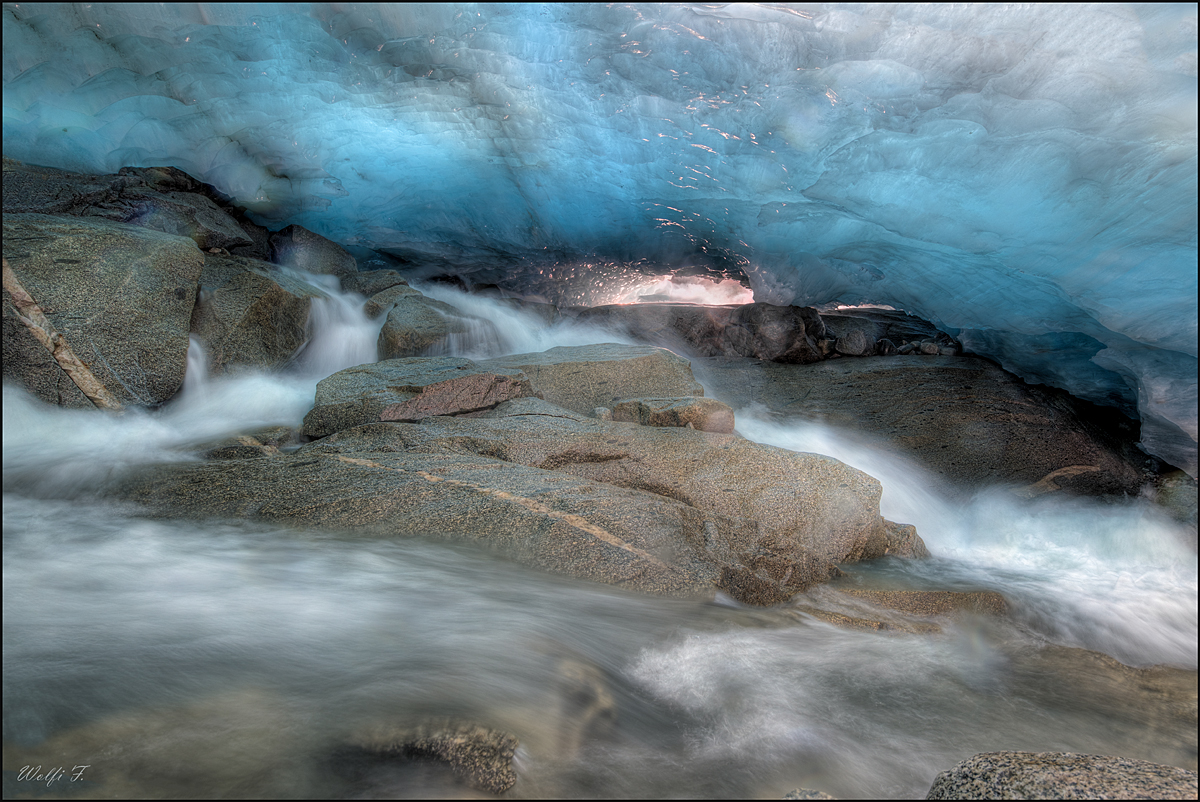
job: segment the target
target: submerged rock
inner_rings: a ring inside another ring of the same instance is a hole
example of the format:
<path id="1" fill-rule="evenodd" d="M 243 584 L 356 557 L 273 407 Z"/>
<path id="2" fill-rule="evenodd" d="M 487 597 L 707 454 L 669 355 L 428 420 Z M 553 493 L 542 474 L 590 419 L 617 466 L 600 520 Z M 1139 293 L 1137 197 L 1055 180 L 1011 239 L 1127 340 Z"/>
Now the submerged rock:
<path id="1" fill-rule="evenodd" d="M 378 725 L 366 728 L 351 737 L 347 746 L 338 751 L 334 761 L 342 762 L 351 761 L 360 755 L 393 760 L 434 760 L 443 762 L 475 788 L 497 794 L 505 793 L 518 780 L 512 763 L 519 741 L 511 734 L 468 723 L 443 720 L 424 722 L 413 727 Z"/>
<path id="2" fill-rule="evenodd" d="M 590 415 L 596 407 L 611 408 L 616 401 L 629 398 L 703 396 L 705 390 L 695 381 L 688 361 L 665 349 L 652 346 L 630 346 L 608 343 L 596 345 L 555 347 L 543 352 L 513 355 L 480 361 L 480 365 L 490 368 L 505 368 L 523 371 L 548 401 L 566 409 Z"/>
<path id="3" fill-rule="evenodd" d="M 1193 771 L 1129 758 L 1056 752 L 995 752 L 979 754 L 938 775 L 926 798 L 935 799 L 1197 799 L 1197 774 Z"/>

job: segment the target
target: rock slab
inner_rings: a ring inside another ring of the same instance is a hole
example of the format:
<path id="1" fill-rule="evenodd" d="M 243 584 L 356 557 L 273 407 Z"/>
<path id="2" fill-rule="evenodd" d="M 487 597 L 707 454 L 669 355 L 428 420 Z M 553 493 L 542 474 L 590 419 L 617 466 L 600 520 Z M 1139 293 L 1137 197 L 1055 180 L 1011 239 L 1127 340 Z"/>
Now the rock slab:
<path id="1" fill-rule="evenodd" d="M 485 369 L 468 359 L 449 357 L 420 357 L 391 360 L 348 368 L 323 379 L 317 386 L 314 408 L 306 415 L 302 431 L 306 436 L 319 438 L 360 425 L 383 421 L 416 421 L 430 416 L 457 415 L 485 410 L 511 399 L 533 396 L 537 393 L 522 371 L 499 368 Z"/>
<path id="2" fill-rule="evenodd" d="M 996 752 L 979 754 L 938 775 L 926 798 L 933 799 L 1197 799 L 1197 773 L 1185 769 L 1126 758 L 1057 752 Z"/>
<path id="3" fill-rule="evenodd" d="M 611 408 L 616 401 L 629 398 L 703 396 L 705 390 L 694 380 L 689 361 L 667 350 L 651 346 L 632 346 L 607 343 L 595 345 L 555 347 L 543 352 L 507 356 L 481 361 L 481 365 L 489 369 L 502 368 L 523 371 L 548 401 L 566 409 L 588 415 L 598 407 Z"/>

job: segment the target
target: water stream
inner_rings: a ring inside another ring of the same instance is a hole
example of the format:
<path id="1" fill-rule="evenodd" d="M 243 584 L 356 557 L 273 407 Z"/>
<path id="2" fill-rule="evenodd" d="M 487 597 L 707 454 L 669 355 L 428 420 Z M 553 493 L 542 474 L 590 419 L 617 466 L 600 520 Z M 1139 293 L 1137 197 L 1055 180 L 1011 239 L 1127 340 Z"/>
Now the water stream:
<path id="1" fill-rule="evenodd" d="M 180 397 L 157 412 L 116 415 L 49 408 L 8 387 L 4 392 L 4 699 L 5 797 L 32 792 L 13 772 L 31 762 L 92 764 L 81 783 L 58 782 L 49 793 L 126 793 L 160 797 L 235 796 L 429 797 L 475 793 L 438 765 L 399 763 L 350 772 L 335 759 L 340 745 L 365 726 L 447 716 L 504 729 L 519 736 L 517 796 L 775 797 L 800 786 L 856 798 L 924 796 L 936 773 L 977 752 L 1011 749 L 1117 754 L 1195 768 L 1196 558 L 1172 523 L 1141 503 L 1023 502 L 984 493 L 968 506 L 949 507 L 921 471 L 836 431 L 769 419 L 758 410 L 739 411 L 739 432 L 756 441 L 832 454 L 882 479 L 884 516 L 916 525 L 935 556 L 924 562 L 890 560 L 852 567 L 842 586 L 1001 590 L 1010 601 L 1012 617 L 947 620 L 936 633 L 842 629 L 807 614 L 801 606 L 838 605 L 836 589 L 822 588 L 791 606 L 772 610 L 648 597 L 536 572 L 479 550 L 423 539 L 379 541 L 249 522 L 160 521 L 86 495 L 96 481 L 129 464 L 193 458 L 185 447 L 258 426 L 299 423 L 322 375 L 371 359 L 380 322 L 361 317 L 361 302 L 328 288 L 331 298 L 314 309 L 312 339 L 287 375 L 189 379 Z M 507 307 L 476 305 L 463 311 L 492 320 L 505 339 L 472 350 L 517 352 L 612 338 L 601 331 L 551 325 Z M 200 371 L 203 347 L 195 343 L 188 366 Z"/>

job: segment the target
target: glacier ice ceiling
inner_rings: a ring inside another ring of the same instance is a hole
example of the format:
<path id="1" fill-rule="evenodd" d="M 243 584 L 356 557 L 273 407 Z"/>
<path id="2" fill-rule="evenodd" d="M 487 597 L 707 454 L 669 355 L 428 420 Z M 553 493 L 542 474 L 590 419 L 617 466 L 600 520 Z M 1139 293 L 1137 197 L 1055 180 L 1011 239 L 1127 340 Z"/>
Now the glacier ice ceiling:
<path id="1" fill-rule="evenodd" d="M 758 300 L 776 303 L 881 303 L 926 316 L 1017 374 L 1141 416 L 1146 450 L 1196 473 L 1197 341 L 1197 6 L 807 5 L 591 5 L 15 4 L 3 6 L 3 143 L 6 157 L 80 172 L 112 173 L 124 166 L 175 165 L 218 188 L 272 229 L 295 222 L 344 244 L 385 252 L 428 274 L 454 273 L 561 300 L 604 301 L 603 287 L 628 273 L 705 275 L 743 280 Z"/>

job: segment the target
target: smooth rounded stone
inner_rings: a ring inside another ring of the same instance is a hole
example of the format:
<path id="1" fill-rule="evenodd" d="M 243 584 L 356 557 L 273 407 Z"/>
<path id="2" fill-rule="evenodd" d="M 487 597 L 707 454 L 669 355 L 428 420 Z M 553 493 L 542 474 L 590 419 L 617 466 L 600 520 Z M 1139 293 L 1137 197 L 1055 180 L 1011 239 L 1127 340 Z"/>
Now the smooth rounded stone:
<path id="1" fill-rule="evenodd" d="M 479 361 L 480 365 L 489 368 L 505 368 L 523 371 L 547 401 L 582 414 L 589 414 L 597 407 L 612 407 L 616 401 L 627 398 L 704 396 L 704 389 L 694 380 L 689 361 L 665 349 L 649 346 L 606 343 L 596 345 L 555 347 L 540 353 L 520 354 Z"/>
<path id="2" fill-rule="evenodd" d="M 157 405 L 174 396 L 181 387 L 186 367 L 190 321 L 204 259 L 192 239 L 100 219 L 27 214 L 5 214 L 3 222 L 3 254 L 17 280 L 43 311 L 47 320 L 103 389 L 117 404 Z M 44 385 L 38 397 L 55 402 L 47 388 L 62 384 L 57 379 Z M 13 376 L 34 368 L 6 365 L 6 375 Z M 5 353 L 25 354 L 29 350 L 18 344 Z"/>
<path id="3" fill-rule="evenodd" d="M 962 612 L 1001 616 L 1008 615 L 1008 603 L 1001 594 L 990 591 L 963 592 L 955 591 L 908 590 L 866 590 L 838 589 L 843 593 L 878 606 L 917 616 L 933 617 Z"/>
<path id="4" fill-rule="evenodd" d="M 612 409 L 605 407 L 595 407 L 592 416 L 600 420 L 607 421 L 613 421 L 613 413 Z"/>
<path id="5" fill-rule="evenodd" d="M 442 761 L 475 788 L 495 794 L 504 793 L 516 783 L 517 775 L 512 763 L 519 741 L 515 735 L 473 724 L 448 720 L 425 721 L 415 726 L 378 725 L 367 727 L 351 736 L 346 746 L 336 752 L 335 761 L 354 760 L 355 753 L 388 759 Z"/>
<path id="6" fill-rule="evenodd" d="M 646 426 L 675 427 L 688 427 L 701 431 L 731 434 L 734 429 L 734 412 L 725 404 L 716 400 L 700 397 L 678 398 L 639 398 L 620 401 L 612 409 L 610 419 L 616 422 L 631 422 Z"/>
<path id="7" fill-rule="evenodd" d="M 482 367 L 468 359 L 452 357 L 426 357 L 388 360 L 344 369 L 324 379 L 317 384 L 314 408 L 305 417 L 302 432 L 309 437 L 320 438 L 341 430 L 377 421 L 411 421 L 437 415 L 457 415 L 483 410 L 510 399 L 536 395 L 528 376 L 518 370 Z"/>
<path id="8" fill-rule="evenodd" d="M 427 297 L 407 286 L 394 286 L 372 297 L 363 309 L 368 315 L 373 317 L 386 311 L 387 317 L 379 335 L 378 346 L 381 358 L 390 359 L 422 355 L 443 346 L 452 335 L 467 333 L 466 319 L 459 310 L 443 302 Z"/>
<path id="9" fill-rule="evenodd" d="M 1022 752 L 1010 751 L 978 754 L 939 774 L 927 795 L 926 799 L 1197 799 L 1197 775 L 1195 771 L 1128 758 L 1058 752 Z"/>
<path id="10" fill-rule="evenodd" d="M 357 263 L 352 256 L 335 243 L 298 225 L 291 225 L 269 236 L 270 259 L 273 263 L 309 273 L 322 275 L 347 276 L 357 272 Z"/>
<path id="11" fill-rule="evenodd" d="M 919 347 L 919 352 L 923 355 L 939 355 L 941 350 L 937 344 L 932 342 L 922 342 Z"/>
<path id="12" fill-rule="evenodd" d="M 545 400 L 522 398 L 471 417 L 427 418 L 420 425 L 382 429 L 364 427 L 306 446 L 302 452 L 330 448 L 354 450 L 390 448 L 403 453 L 476 454 L 626 488 L 649 492 L 683 503 L 705 514 L 753 522 L 752 536 L 731 541 L 714 533 L 702 547 L 723 565 L 751 564 L 763 547 L 774 553 L 797 545 L 827 562 L 850 562 L 887 553 L 889 525 L 879 514 L 880 485 L 875 479 L 832 458 L 755 443 L 734 434 L 718 434 L 683 428 L 649 427 L 603 421 L 559 409 Z"/>
<path id="13" fill-rule="evenodd" d="M 205 254 L 200 280 L 201 289 L 192 316 L 191 331 L 200 338 L 206 349 L 210 374 L 219 375 L 234 365 L 276 371 L 286 365 L 305 342 L 307 324 L 313 297 L 327 297 L 323 292 L 278 270 L 269 263 L 242 257 Z"/>
<path id="14" fill-rule="evenodd" d="M 755 402 L 788 420 L 828 424 L 858 434 L 927 469 L 955 496 L 966 496 L 984 488 L 1007 484 L 1025 495 L 1065 492 L 1086 495 L 1139 493 L 1145 455 L 1137 447 L 1137 425 L 1114 410 L 1097 407 L 1055 389 L 1030 385 L 987 360 L 969 356 L 934 360 L 911 354 L 883 359 L 841 359 L 802 367 L 724 358 L 693 360 L 692 366 L 716 397 L 738 410 Z"/>
<path id="15" fill-rule="evenodd" d="M 875 351 L 875 342 L 863 331 L 859 329 L 854 329 L 847 332 L 843 337 L 839 337 L 835 344 L 835 350 L 846 356 L 866 356 L 873 355 Z"/>

